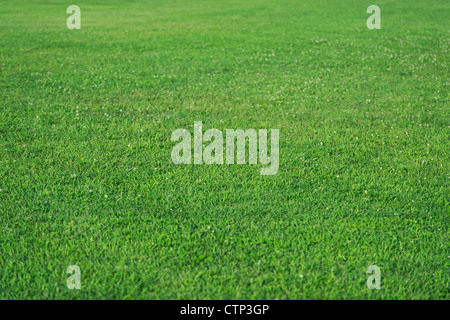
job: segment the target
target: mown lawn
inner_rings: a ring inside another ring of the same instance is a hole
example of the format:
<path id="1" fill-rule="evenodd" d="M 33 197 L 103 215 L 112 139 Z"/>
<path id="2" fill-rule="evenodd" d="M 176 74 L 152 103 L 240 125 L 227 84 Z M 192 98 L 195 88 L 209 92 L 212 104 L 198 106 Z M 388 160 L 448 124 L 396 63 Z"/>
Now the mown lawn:
<path id="1" fill-rule="evenodd" d="M 450 261 L 449 238 L 449 57 L 450 3 L 446 0 L 381 0 L 376 2 L 355 0 L 268 0 L 44 1 L 5 1 L 0 2 L 0 299 L 449 299 Z M 203 121 L 203 129 L 280 129 L 280 169 L 275 176 L 261 176 L 260 165 L 173 165 L 171 132 L 184 127 L 192 133 L 194 121 Z M 66 29 L 67 7 L 74 4 L 81 6 L 81 30 Z M 381 7 L 381 30 L 368 30 L 366 8 L 373 3 Z M 68 265 L 81 267 L 82 290 L 69 290 L 66 285 Z M 377 265 L 381 270 L 381 290 L 369 290 L 366 286 L 368 266 Z"/>

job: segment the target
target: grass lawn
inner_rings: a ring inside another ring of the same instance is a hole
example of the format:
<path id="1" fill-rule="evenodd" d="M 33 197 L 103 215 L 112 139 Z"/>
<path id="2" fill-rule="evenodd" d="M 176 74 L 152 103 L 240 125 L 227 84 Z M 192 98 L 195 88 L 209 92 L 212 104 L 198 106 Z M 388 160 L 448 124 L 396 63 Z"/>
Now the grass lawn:
<path id="1" fill-rule="evenodd" d="M 41 1 L 1 1 L 0 6 L 0 299 L 450 299 L 450 259 L 449 74 L 450 4 L 448 0 L 382 0 L 378 1 L 342 0 L 269 0 Z M 181 127 L 193 132 L 194 121 L 202 121 L 204 129 L 280 129 L 280 165 L 277 175 L 260 176 L 261 165 L 175 165 L 171 159 L 171 133 Z M 81 7 L 81 30 L 68 30 L 66 8 L 73 3 Z M 381 30 L 368 30 L 366 8 L 374 3 L 381 8 Z M 69 290 L 66 285 L 68 265 L 78 265 L 81 270 L 81 290 Z M 366 269 L 373 264 L 381 269 L 381 290 L 368 290 Z"/>

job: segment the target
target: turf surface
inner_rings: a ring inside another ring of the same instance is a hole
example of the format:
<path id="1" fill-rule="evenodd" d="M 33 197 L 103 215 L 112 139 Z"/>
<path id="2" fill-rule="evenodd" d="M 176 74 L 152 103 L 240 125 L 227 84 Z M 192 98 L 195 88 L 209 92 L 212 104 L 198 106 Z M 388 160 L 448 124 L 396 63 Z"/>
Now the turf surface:
<path id="1" fill-rule="evenodd" d="M 450 299 L 449 200 L 449 29 L 450 3 L 446 0 L 381 0 L 376 2 L 355 0 L 143 1 L 5 1 L 0 2 L 0 299 L 446 299 Z M 259 165 L 173 165 L 170 155 L 175 143 L 169 140 L 173 130 L 184 127 L 192 133 L 194 121 L 203 121 L 203 129 L 280 129 L 280 169 L 275 176 L 260 176 Z M 81 30 L 66 29 L 66 8 L 74 3 L 81 7 Z M 368 30 L 366 8 L 373 3 L 381 7 L 381 30 Z M 81 267 L 82 290 L 69 290 L 66 285 L 68 265 Z M 381 270 L 381 290 L 369 290 L 366 286 L 368 266 L 377 265 Z"/>

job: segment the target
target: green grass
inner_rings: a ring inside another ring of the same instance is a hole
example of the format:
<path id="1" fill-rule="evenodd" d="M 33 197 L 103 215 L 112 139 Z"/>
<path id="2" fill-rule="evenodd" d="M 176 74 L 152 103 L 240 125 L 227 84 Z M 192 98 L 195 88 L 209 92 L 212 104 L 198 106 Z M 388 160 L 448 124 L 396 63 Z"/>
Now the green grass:
<path id="1" fill-rule="evenodd" d="M 449 299 L 450 261 L 449 238 L 449 55 L 450 5 L 448 0 L 396 0 L 364 1 L 301 0 L 89 1 L 6 1 L 0 4 L 0 299 Z M 186 128 L 192 133 L 194 121 L 203 121 L 203 129 L 280 129 L 280 169 L 275 176 L 260 176 L 259 165 L 173 165 L 171 134 L 176 128 Z M 82 290 L 66 289 L 67 266 L 75 264 L 82 269 Z M 82 30 L 67 30 L 67 7 L 72 4 L 81 6 Z M 373 3 L 381 6 L 381 31 L 366 28 L 367 7 Z M 369 290 L 366 286 L 368 266 L 381 267 L 381 290 Z"/>

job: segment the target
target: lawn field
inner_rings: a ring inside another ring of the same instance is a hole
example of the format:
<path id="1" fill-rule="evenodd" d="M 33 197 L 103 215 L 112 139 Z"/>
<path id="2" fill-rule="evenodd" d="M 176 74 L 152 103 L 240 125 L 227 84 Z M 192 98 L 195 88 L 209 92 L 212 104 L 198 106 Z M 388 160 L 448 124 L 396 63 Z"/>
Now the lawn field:
<path id="1" fill-rule="evenodd" d="M 446 0 L 272 0 L 249 0 L 19 1 L 0 1 L 0 299 L 450 299 L 450 168 L 449 164 L 450 2 Z M 173 164 L 171 133 L 182 127 L 193 133 L 194 121 L 202 121 L 203 129 L 279 129 L 279 171 L 273 175 L 260 175 L 261 164 Z M 376 3 L 381 9 L 381 30 L 367 29 L 367 7 Z M 75 4 L 81 8 L 81 29 L 67 29 L 67 7 Z M 81 290 L 69 290 L 66 284 L 70 264 L 81 269 Z M 369 290 L 367 268 L 373 264 L 380 268 L 381 288 Z"/>

